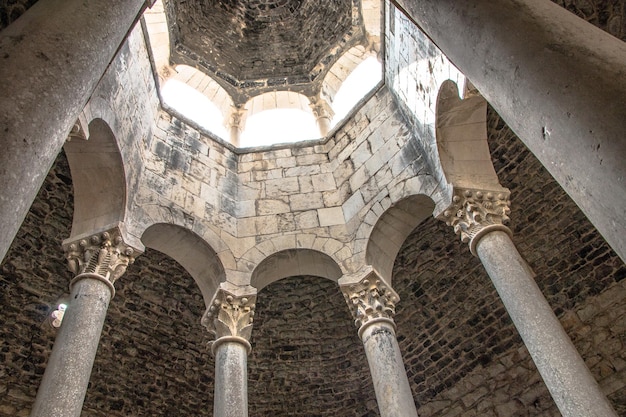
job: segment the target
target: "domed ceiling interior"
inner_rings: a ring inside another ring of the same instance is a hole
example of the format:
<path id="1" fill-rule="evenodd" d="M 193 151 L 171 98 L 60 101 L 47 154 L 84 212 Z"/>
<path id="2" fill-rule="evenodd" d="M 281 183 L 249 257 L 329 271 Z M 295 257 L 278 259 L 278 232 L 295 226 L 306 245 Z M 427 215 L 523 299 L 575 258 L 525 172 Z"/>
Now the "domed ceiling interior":
<path id="1" fill-rule="evenodd" d="M 236 105 L 245 103 L 248 99 L 265 92 L 281 90 L 295 91 L 309 97 L 319 95 L 325 76 L 334 63 L 349 49 L 357 45 L 370 45 L 380 42 L 380 18 L 373 28 L 367 28 L 363 12 L 364 6 L 371 14 L 371 3 L 377 3 L 375 14 L 380 15 L 380 2 L 347 0 L 165 0 L 164 4 L 169 34 L 171 65 L 185 64 L 194 67 L 210 76 L 228 91 Z"/>

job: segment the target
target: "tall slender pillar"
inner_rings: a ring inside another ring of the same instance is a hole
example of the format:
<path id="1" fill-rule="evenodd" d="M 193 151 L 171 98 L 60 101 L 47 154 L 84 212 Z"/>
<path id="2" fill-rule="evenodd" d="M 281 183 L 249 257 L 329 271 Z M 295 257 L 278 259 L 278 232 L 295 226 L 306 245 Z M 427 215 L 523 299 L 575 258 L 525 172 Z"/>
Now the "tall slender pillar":
<path id="1" fill-rule="evenodd" d="M 332 120 L 334 113 L 331 107 L 326 100 L 318 96 L 310 98 L 310 106 L 314 115 L 318 127 L 320 132 L 321 137 L 325 137 L 330 130 Z"/>
<path id="2" fill-rule="evenodd" d="M 64 244 L 64 248 L 70 269 L 76 274 L 70 285 L 70 300 L 66 310 L 31 413 L 31 417 L 76 417 L 80 415 L 109 302 L 115 292 L 113 284 L 123 273 L 139 252 L 124 243 L 117 228 Z"/>
<path id="3" fill-rule="evenodd" d="M 597 417 L 618 417 L 604 395 L 535 282 L 531 270 L 519 253 L 511 239 L 512 232 L 505 224 L 509 218 L 509 191 L 504 189 L 495 191 L 481 190 L 455 189 L 452 205 L 439 216 L 459 234 L 463 242 L 469 243 L 471 252 L 479 257 L 482 262 L 541 375 L 557 406 L 564 417 L 592 416 Z"/>
<path id="4" fill-rule="evenodd" d="M 0 32 L 0 139 L 4 151 L 0 153 L 0 220 L 3 232 L 0 236 L 0 260 L 4 257 L 54 160 L 60 151 L 71 129 L 117 50 L 145 6 L 145 0 L 111 0 L 104 5 L 99 2 L 86 2 L 82 0 L 39 0 L 19 19 Z"/>
<path id="5" fill-rule="evenodd" d="M 230 131 L 230 143 L 236 147 L 240 146 L 241 135 L 245 125 L 246 114 L 247 110 L 242 106 L 233 106 L 228 121 L 227 126 Z"/>
<path id="6" fill-rule="evenodd" d="M 417 417 L 417 412 L 395 333 L 395 324 L 393 320 L 395 313 L 395 305 L 399 299 L 398 295 L 374 271 L 370 271 L 363 279 L 356 283 L 341 284 L 341 289 L 355 319 L 355 323 L 358 328 L 358 333 L 363 343 L 369 366 L 381 417 Z"/>
<path id="7" fill-rule="evenodd" d="M 215 372 L 214 417 L 248 417 L 247 366 L 247 357 L 251 349 L 250 341 L 256 297 L 256 291 L 250 291 L 251 287 L 241 290 L 232 288 L 227 290 L 223 288 L 219 288 L 203 320 L 203 324 L 217 337 L 212 346 L 212 351 L 215 357 Z"/>
<path id="8" fill-rule="evenodd" d="M 623 200 L 626 193 L 626 134 L 626 43 L 597 28 L 552 2 L 541 0 L 477 0 L 461 2 L 454 0 L 391 0 L 404 10 L 444 53 L 471 81 L 582 210 L 619 256 L 626 262 L 626 205 Z"/>

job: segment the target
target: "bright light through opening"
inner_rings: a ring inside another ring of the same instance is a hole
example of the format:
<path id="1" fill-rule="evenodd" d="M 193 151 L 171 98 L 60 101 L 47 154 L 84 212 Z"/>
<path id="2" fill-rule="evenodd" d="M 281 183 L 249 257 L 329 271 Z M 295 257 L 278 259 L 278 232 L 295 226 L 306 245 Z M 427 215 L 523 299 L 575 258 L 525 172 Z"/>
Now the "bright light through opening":
<path id="1" fill-rule="evenodd" d="M 197 90 L 182 82 L 175 79 L 167 80 L 161 91 L 164 102 L 169 106 L 200 126 L 215 134 L 223 139 L 227 140 L 228 136 L 226 129 L 223 124 L 224 117 L 218 107 L 213 103 L 204 95 Z"/>
<path id="2" fill-rule="evenodd" d="M 366 59 L 354 69 L 342 84 L 335 96 L 332 106 L 335 113 L 332 124 L 334 125 L 343 119 L 361 99 L 375 87 L 380 82 L 381 78 L 382 67 L 380 62 L 373 56 Z"/>
<path id="3" fill-rule="evenodd" d="M 320 136 L 315 120 L 312 114 L 299 109 L 270 109 L 258 113 L 250 117 L 246 120 L 245 129 L 242 133 L 241 138 L 241 147 L 252 147 L 269 145 L 277 143 L 293 142 L 319 138 Z"/>

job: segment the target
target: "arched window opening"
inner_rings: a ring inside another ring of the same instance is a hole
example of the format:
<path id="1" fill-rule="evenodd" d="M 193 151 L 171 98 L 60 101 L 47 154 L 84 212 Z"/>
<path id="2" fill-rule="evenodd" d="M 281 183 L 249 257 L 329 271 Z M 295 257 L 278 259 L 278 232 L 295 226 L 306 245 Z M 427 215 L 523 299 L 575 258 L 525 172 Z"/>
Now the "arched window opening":
<path id="1" fill-rule="evenodd" d="M 314 118 L 312 114 L 303 110 L 294 108 L 277 108 L 262 111 L 248 117 L 243 131 L 241 137 L 241 147 L 248 147 L 265 146 L 278 143 L 294 142 L 319 138 L 320 135 Z"/>
<path id="2" fill-rule="evenodd" d="M 174 79 L 169 79 L 164 84 L 161 91 L 164 103 L 168 106 L 203 128 L 213 133 L 226 141 L 229 135 L 224 125 L 224 116 L 216 104 L 215 104 L 207 97 L 196 89 L 181 81 Z"/>
<path id="3" fill-rule="evenodd" d="M 365 95 L 371 91 L 380 81 L 382 76 L 382 66 L 375 56 L 370 56 L 355 68 L 345 80 L 335 95 L 332 106 L 335 114 L 331 125 L 335 125 L 343 119 Z"/>

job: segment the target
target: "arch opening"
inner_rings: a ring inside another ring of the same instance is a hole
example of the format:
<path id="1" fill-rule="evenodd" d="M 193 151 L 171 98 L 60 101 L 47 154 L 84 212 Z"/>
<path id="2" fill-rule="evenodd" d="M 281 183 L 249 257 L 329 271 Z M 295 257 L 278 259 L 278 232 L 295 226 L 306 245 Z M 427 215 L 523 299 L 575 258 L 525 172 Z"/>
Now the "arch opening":
<path id="1" fill-rule="evenodd" d="M 366 262 L 374 268 L 382 278 L 391 284 L 392 278 L 393 266 L 397 255 L 405 240 L 420 223 L 432 214 L 436 204 L 429 196 L 421 195 L 413 195 L 398 202 L 383 213 L 378 220 L 370 235 L 366 250 Z"/>
<path id="2" fill-rule="evenodd" d="M 448 183 L 458 187 L 477 188 L 485 188 L 492 187 L 501 188 L 492 162 L 487 140 L 487 102 L 479 95 L 470 95 L 463 99 L 460 98 L 457 83 L 447 79 L 440 87 L 437 99 L 436 112 L 436 135 L 438 155 L 445 178 Z"/>
<path id="3" fill-rule="evenodd" d="M 205 242 L 202 238 L 191 231 L 176 225 L 162 223 L 149 226 L 144 232 L 141 239 L 145 246 L 159 251 L 169 256 L 178 262 L 191 275 L 201 291 L 205 304 L 208 307 L 221 282 L 226 280 L 225 270 L 217 254 L 210 245 Z"/>
<path id="4" fill-rule="evenodd" d="M 112 225 L 116 225 L 124 220 L 127 195 L 126 178 L 124 166 L 120 151 L 115 137 L 109 125 L 103 119 L 94 119 L 89 125 L 90 136 L 88 140 L 75 139 L 66 143 L 64 148 L 69 164 L 74 186 L 74 213 L 71 236 L 76 236 L 102 230 Z"/>
<path id="5" fill-rule="evenodd" d="M 315 276 L 325 278 L 335 282 L 343 275 L 341 270 L 337 263 L 329 256 L 321 252 L 308 249 L 287 249 L 271 255 L 262 261 L 254 270 L 251 277 L 251 285 L 259 291 L 268 285 L 272 283 L 288 277 L 299 276 Z"/>

